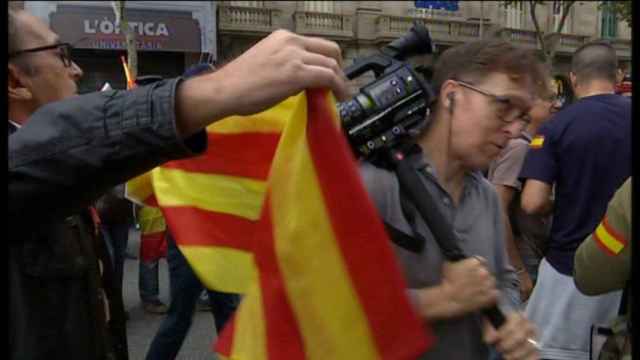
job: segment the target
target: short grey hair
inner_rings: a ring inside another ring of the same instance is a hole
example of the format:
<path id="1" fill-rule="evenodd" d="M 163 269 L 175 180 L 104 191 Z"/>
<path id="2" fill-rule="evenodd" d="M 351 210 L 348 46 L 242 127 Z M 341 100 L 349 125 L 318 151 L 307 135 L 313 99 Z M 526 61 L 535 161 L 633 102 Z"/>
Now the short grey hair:
<path id="1" fill-rule="evenodd" d="M 583 45 L 574 52 L 571 64 L 571 70 L 575 75 L 578 82 L 582 83 L 597 79 L 608 81 L 615 85 L 617 77 L 618 62 L 615 49 L 608 43 L 603 41 L 594 41 Z"/>

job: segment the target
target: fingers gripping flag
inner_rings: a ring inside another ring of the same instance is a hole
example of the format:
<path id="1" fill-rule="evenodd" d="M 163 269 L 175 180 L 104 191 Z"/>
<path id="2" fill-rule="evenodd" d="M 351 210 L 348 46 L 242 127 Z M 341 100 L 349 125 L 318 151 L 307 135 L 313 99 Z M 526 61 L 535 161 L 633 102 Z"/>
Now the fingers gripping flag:
<path id="1" fill-rule="evenodd" d="M 225 119 L 208 128 L 210 144 L 208 153 L 198 158 L 169 163 L 134 181 L 131 188 L 146 189 L 137 193 L 148 202 L 153 202 L 154 195 L 179 246 L 196 272 L 208 287 L 225 291 L 242 288 L 245 296 L 232 322 L 225 328 L 215 348 L 225 358 L 243 360 L 280 359 L 414 359 L 433 341 L 411 308 L 404 293 L 405 285 L 396 264 L 385 231 L 364 189 L 348 146 L 340 133 L 333 100 L 327 91 L 311 90 L 290 98 L 263 113 L 248 117 Z M 228 281 L 239 272 L 245 276 Z M 256 138 L 236 138 L 232 136 L 252 136 Z M 225 248 L 216 256 L 211 254 Z M 243 262 L 238 254 L 246 257 Z"/>

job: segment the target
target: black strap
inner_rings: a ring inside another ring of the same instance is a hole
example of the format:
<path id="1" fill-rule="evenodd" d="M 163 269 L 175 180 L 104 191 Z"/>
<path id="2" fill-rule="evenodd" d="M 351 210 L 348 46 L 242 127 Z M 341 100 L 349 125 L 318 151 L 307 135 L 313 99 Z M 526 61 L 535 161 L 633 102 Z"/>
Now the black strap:
<path id="1" fill-rule="evenodd" d="M 423 251 L 425 243 L 424 239 L 421 237 L 417 238 L 412 236 L 410 236 L 399 230 L 394 227 L 388 223 L 384 222 L 385 227 L 389 236 L 394 243 L 399 246 L 405 249 L 415 253 L 420 253 Z"/>

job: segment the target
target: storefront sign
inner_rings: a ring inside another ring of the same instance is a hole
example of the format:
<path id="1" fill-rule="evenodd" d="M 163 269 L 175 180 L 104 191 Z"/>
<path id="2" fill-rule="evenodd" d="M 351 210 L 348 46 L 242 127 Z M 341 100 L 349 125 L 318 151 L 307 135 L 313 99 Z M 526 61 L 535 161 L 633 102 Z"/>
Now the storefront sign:
<path id="1" fill-rule="evenodd" d="M 135 37 L 138 50 L 148 50 L 189 52 L 201 52 L 201 30 L 197 20 L 193 19 L 191 12 L 184 11 L 126 9 L 125 17 Z M 125 38 L 121 31 L 120 24 L 115 21 L 115 15 L 111 7 L 58 5 L 56 12 L 50 14 L 50 23 L 53 30 L 60 35 L 62 40 L 74 44 L 78 48 L 105 49 L 126 49 Z"/>

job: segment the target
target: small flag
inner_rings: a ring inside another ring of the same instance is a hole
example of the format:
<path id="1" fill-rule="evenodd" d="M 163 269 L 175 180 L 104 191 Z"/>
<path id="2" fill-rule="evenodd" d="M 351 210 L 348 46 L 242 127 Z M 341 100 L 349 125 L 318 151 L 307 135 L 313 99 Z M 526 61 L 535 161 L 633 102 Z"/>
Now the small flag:
<path id="1" fill-rule="evenodd" d="M 623 236 L 617 232 L 609 225 L 606 216 L 596 229 L 594 239 L 599 246 L 607 253 L 614 256 L 620 253 L 624 248 L 627 244 L 627 242 Z"/>
<path id="2" fill-rule="evenodd" d="M 545 137 L 541 135 L 536 135 L 532 140 L 530 144 L 530 148 L 533 149 L 538 149 L 542 148 L 544 143 Z"/>
<path id="3" fill-rule="evenodd" d="M 125 75 L 127 82 L 127 89 L 133 89 L 135 86 L 135 79 L 132 79 L 131 75 L 130 70 L 124 56 L 121 56 L 121 61 L 124 69 Z"/>

